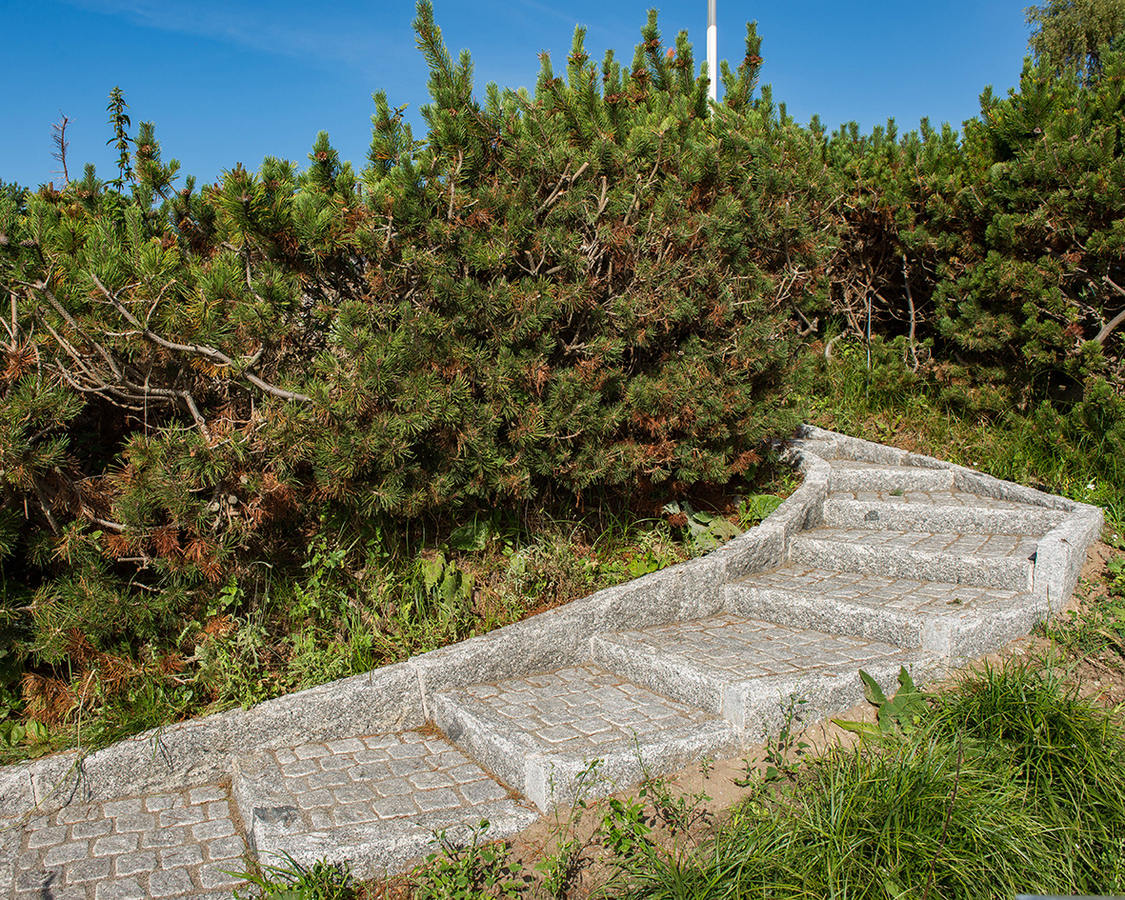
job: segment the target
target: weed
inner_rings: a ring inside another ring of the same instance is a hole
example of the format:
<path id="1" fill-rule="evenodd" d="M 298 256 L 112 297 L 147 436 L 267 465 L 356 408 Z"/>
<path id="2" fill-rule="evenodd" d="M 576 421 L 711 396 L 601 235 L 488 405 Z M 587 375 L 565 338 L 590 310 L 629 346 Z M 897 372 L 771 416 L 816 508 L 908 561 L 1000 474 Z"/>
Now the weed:
<path id="1" fill-rule="evenodd" d="M 471 831 L 468 843 L 459 842 L 450 837 L 446 829 L 436 832 L 434 838 L 440 850 L 429 855 L 419 877 L 414 896 L 415 900 L 474 900 L 481 897 L 516 897 L 520 890 L 520 883 L 513 879 L 506 845 L 484 842 L 483 838 L 489 826 L 488 820 L 482 820 Z"/>
<path id="2" fill-rule="evenodd" d="M 833 719 L 835 724 L 866 739 L 875 740 L 888 735 L 910 733 L 921 725 L 928 709 L 925 695 L 915 685 L 906 667 L 901 667 L 898 676 L 899 689 L 893 697 L 888 699 L 876 681 L 866 671 L 860 670 L 859 674 L 864 686 L 866 700 L 877 708 L 877 724 Z"/>
<path id="3" fill-rule="evenodd" d="M 629 869 L 650 855 L 655 848 L 651 838 L 652 827 L 646 822 L 645 807 L 640 797 L 627 796 L 623 799 L 612 797 L 605 801 L 605 809 L 599 831 L 599 839 L 602 846 L 609 850 L 619 868 Z"/>
<path id="4" fill-rule="evenodd" d="M 737 785 L 748 788 L 758 782 L 757 765 L 762 762 L 767 764 L 761 777 L 767 784 L 782 780 L 795 781 L 802 760 L 811 745 L 801 739 L 804 730 L 801 726 L 801 707 L 808 703 L 807 698 L 791 692 L 782 707 L 782 725 L 777 735 L 766 740 L 762 756 L 755 760 L 745 760 L 745 777 L 734 780 Z"/>
<path id="5" fill-rule="evenodd" d="M 252 894 L 236 890 L 234 894 L 235 900 L 264 900 L 269 897 L 275 900 L 353 900 L 357 895 L 350 878 L 347 863 L 330 863 L 326 860 L 319 860 L 306 868 L 287 853 L 283 855 L 284 863 L 277 865 L 265 865 L 255 872 L 229 872 L 225 873 L 248 881 L 256 892 Z"/>
<path id="6" fill-rule="evenodd" d="M 743 530 L 748 529 L 762 522 L 784 502 L 783 497 L 773 494 L 754 494 L 742 498 L 738 512 L 739 524 Z"/>
<path id="7" fill-rule="evenodd" d="M 670 516 L 683 520 L 688 539 L 698 551 L 704 552 L 714 549 L 723 543 L 741 534 L 742 530 L 723 516 L 695 509 L 686 501 L 674 501 L 664 506 L 663 511 Z"/>
<path id="8" fill-rule="evenodd" d="M 645 778 L 639 793 L 640 798 L 651 803 L 657 818 L 669 831 L 673 838 L 682 833 L 690 834 L 694 826 L 710 817 L 710 813 L 705 806 L 712 798 L 703 790 L 690 794 L 675 794 L 671 791 L 669 778 L 662 776 L 649 776 Z M 710 760 L 704 759 L 701 763 L 701 771 L 705 778 L 711 766 Z"/>
<path id="9" fill-rule="evenodd" d="M 581 871 L 584 854 L 594 839 L 594 835 L 584 837 L 579 833 L 581 821 L 591 806 L 589 796 L 600 778 L 599 771 L 603 760 L 593 759 L 575 778 L 575 799 L 566 806 L 566 817 L 560 817 L 559 806 L 555 806 L 555 820 L 551 842 L 552 846 L 536 864 L 536 868 L 541 874 L 543 879 L 542 886 L 547 896 L 555 900 L 561 900 L 569 895 L 570 889 Z M 555 786 L 552 781 L 550 786 L 553 794 Z"/>
<path id="10" fill-rule="evenodd" d="M 1107 563 L 1103 576 L 1107 598 L 1085 605 L 1080 611 L 1068 610 L 1065 619 L 1049 622 L 1044 629 L 1046 635 L 1069 652 L 1075 654 L 1103 654 L 1103 661 L 1119 667 L 1125 660 L 1125 557 L 1115 555 Z"/>

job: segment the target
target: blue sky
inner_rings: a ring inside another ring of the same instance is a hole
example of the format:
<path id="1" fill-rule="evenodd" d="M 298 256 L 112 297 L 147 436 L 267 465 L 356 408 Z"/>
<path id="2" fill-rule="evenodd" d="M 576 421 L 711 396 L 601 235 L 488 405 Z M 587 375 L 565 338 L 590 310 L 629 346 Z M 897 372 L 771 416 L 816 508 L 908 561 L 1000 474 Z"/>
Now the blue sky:
<path id="1" fill-rule="evenodd" d="M 116 175 L 105 106 L 115 84 L 123 89 L 135 129 L 142 120 L 154 121 L 165 158 L 179 158 L 183 172 L 208 182 L 239 162 L 255 170 L 267 154 L 305 163 L 317 131 L 326 130 L 343 157 L 362 165 L 370 138 L 371 93 L 383 88 L 393 106 L 408 104 L 408 116 L 418 124 L 417 110 L 426 100 L 426 66 L 414 43 L 411 0 L 0 0 L 6 86 L 0 97 L 5 136 L 0 143 L 0 179 L 32 186 L 51 180 L 59 168 L 51 156 L 51 126 L 63 113 L 70 118 L 68 161 L 72 178 L 90 161 L 105 179 Z M 996 0 L 944 0 L 940 2 L 875 2 L 871 0 L 789 0 L 764 3 L 718 0 L 719 56 L 737 64 L 743 55 L 745 23 L 754 19 L 764 40 L 762 79 L 803 123 L 816 112 L 829 127 L 854 119 L 866 130 L 893 115 L 901 130 L 916 127 L 921 116 L 956 126 L 978 112 L 978 95 L 987 84 L 1001 93 L 1018 82 L 1028 36 L 1022 3 Z M 598 62 L 610 46 L 628 63 L 652 1 L 434 0 L 436 19 L 453 54 L 468 47 L 474 59 L 478 95 L 491 80 L 504 87 L 534 87 L 540 51 L 549 51 L 557 69 L 563 69 L 576 24 L 587 26 L 587 51 Z M 699 61 L 705 57 L 707 0 L 670 0 L 658 6 L 666 44 L 686 28 Z"/>

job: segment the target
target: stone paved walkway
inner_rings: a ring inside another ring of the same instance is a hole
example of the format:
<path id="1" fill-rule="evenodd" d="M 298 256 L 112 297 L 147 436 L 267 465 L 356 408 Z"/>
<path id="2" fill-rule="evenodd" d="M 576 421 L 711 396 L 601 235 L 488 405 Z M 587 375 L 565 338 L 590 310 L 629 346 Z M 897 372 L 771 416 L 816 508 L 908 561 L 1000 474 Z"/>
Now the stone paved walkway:
<path id="1" fill-rule="evenodd" d="M 399 869 L 428 852 L 435 831 L 466 835 L 482 818 L 492 822 L 490 837 L 513 833 L 579 790 L 609 791 L 707 756 L 729 755 L 780 727 L 786 698 L 802 697 L 813 713 L 829 715 L 861 699 L 860 667 L 890 688 L 903 664 L 921 677 L 1022 635 L 1068 598 L 1088 544 L 1101 528 L 1099 511 L 931 460 L 815 429 L 807 429 L 795 448 L 806 482 L 767 523 L 712 554 L 484 637 L 355 679 L 151 736 L 72 762 L 47 760 L 0 772 L 0 897 L 98 900 L 228 896 L 253 861 L 346 859 L 360 877 Z"/>

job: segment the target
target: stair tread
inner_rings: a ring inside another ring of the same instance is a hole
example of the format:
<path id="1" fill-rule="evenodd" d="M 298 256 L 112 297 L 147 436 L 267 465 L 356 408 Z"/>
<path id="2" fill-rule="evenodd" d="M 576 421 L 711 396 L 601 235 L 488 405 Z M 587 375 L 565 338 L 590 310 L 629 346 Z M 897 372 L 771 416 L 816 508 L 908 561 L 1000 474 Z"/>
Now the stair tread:
<path id="1" fill-rule="evenodd" d="M 707 619 L 621 632 L 606 636 L 603 640 L 631 646 L 652 655 L 675 657 L 680 664 L 717 674 L 732 681 L 745 681 L 755 678 L 806 674 L 817 671 L 842 670 L 850 673 L 874 660 L 903 656 L 902 649 L 885 643 L 849 635 L 836 635 L 809 629 L 798 629 L 728 613 L 724 613 Z"/>
<path id="2" fill-rule="evenodd" d="M 1011 602 L 1027 594 L 1017 590 L 874 575 L 790 565 L 768 572 L 753 574 L 737 581 L 732 586 L 759 587 L 820 598 L 826 603 L 841 602 L 865 605 L 882 610 L 956 617 L 958 611 L 975 611 L 987 606 Z"/>
<path id="3" fill-rule="evenodd" d="M 735 731 L 727 721 L 694 705 L 677 702 L 590 663 L 538 675 L 437 693 L 432 699 L 434 722 L 468 752 L 544 811 L 592 789 L 605 792 L 624 788 L 651 775 L 675 771 L 701 756 L 732 752 L 739 746 Z"/>
<path id="4" fill-rule="evenodd" d="M 1051 513 L 1060 520 L 1065 516 L 1065 512 L 1049 510 L 1031 504 L 986 497 L 974 493 L 952 490 L 917 491 L 913 490 L 900 492 L 885 490 L 860 491 L 856 490 L 831 490 L 828 494 L 828 501 L 843 500 L 884 503 L 889 505 L 906 506 L 931 505 L 1017 511 L 1026 510 Z"/>
<path id="5" fill-rule="evenodd" d="M 832 469 L 863 470 L 874 470 L 882 472 L 906 472 L 949 471 L 947 467 L 937 466 L 907 466 L 866 461 L 840 457 L 826 458 L 825 460 Z"/>
<path id="6" fill-rule="evenodd" d="M 397 857 L 426 853 L 435 830 L 446 828 L 472 829 L 484 818 L 495 823 L 488 836 L 495 838 L 527 826 L 537 814 L 515 802 L 504 785 L 441 735 L 414 730 L 373 735 L 266 752 L 242 761 L 235 777 L 234 793 L 259 858 L 288 852 L 305 865 L 328 853 L 334 859 L 348 858 L 366 865 L 373 872 Z"/>
<path id="7" fill-rule="evenodd" d="M 876 639 L 803 628 L 799 629 L 731 613 L 724 613 L 702 620 L 621 632 L 594 639 L 593 652 L 601 664 L 665 694 L 720 714 L 746 740 L 759 740 L 782 727 L 786 698 L 802 698 L 806 713 L 818 717 L 838 713 L 863 699 L 863 686 L 858 674 L 862 668 L 889 688 L 901 667 L 915 664 L 917 653 Z"/>
<path id="8" fill-rule="evenodd" d="M 635 738 L 664 730 L 700 725 L 717 720 L 715 716 L 702 710 L 669 699 L 594 665 L 582 665 L 534 676 L 506 680 L 494 685 L 476 685 L 443 694 L 449 699 L 484 710 L 515 732 L 523 734 L 528 742 L 542 752 L 592 757 L 610 745 L 634 743 Z"/>

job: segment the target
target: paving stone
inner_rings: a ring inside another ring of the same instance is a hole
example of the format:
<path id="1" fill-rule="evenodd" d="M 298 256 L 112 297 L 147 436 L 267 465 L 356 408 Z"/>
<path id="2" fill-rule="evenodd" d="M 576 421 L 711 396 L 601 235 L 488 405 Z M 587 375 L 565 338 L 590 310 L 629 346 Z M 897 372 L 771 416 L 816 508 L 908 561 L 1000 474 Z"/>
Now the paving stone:
<path id="1" fill-rule="evenodd" d="M 127 876 L 154 871 L 157 866 L 156 851 L 149 850 L 123 854 L 114 859 L 114 873 L 118 876 Z"/>
<path id="2" fill-rule="evenodd" d="M 68 885 L 72 885 L 89 881 L 104 881 L 112 873 L 112 859 L 104 858 L 88 858 L 75 861 L 67 864 L 63 867 L 65 880 Z"/>
<path id="3" fill-rule="evenodd" d="M 28 829 L 27 846 L 32 849 L 55 846 L 67 839 L 67 828 L 63 826 L 48 826 Z"/>
<path id="4" fill-rule="evenodd" d="M 113 820 L 109 818 L 101 818 L 78 822 L 70 826 L 69 835 L 71 839 L 81 839 L 102 837 L 111 833 L 113 825 Z"/>
<path id="5" fill-rule="evenodd" d="M 144 808 L 144 799 L 138 797 L 111 801 L 101 804 L 100 815 L 117 818 L 129 815 L 141 813 Z"/>
<path id="6" fill-rule="evenodd" d="M 188 807 L 168 809 L 159 813 L 158 825 L 159 829 L 168 829 L 186 825 L 194 825 L 206 820 L 207 816 L 205 809 L 199 806 L 188 806 Z"/>
<path id="7" fill-rule="evenodd" d="M 245 842 L 235 831 L 225 788 L 219 785 L 192 788 L 181 794 L 160 793 L 147 798 L 119 798 L 100 803 L 77 804 L 60 809 L 55 816 L 37 819 L 38 829 L 29 825 L 22 838 L 23 849 L 15 861 L 15 896 L 55 897 L 108 898 L 198 896 L 207 865 L 223 858 L 241 868 L 239 857 L 245 852 Z M 183 824 L 156 828 L 158 821 L 194 821 L 199 834 L 191 834 Z M 72 822 L 71 826 L 48 824 L 52 821 Z M 144 831 L 142 825 L 155 829 Z"/>
<path id="8" fill-rule="evenodd" d="M 94 856 L 117 856 L 137 849 L 139 839 L 137 834 L 115 834 L 95 839 L 90 853 Z"/>
<path id="9" fill-rule="evenodd" d="M 197 866 L 203 862 L 202 847 L 195 843 L 190 843 L 172 848 L 158 851 L 158 857 L 161 867 L 166 869 L 181 868 L 187 868 Z"/>
<path id="10" fill-rule="evenodd" d="M 234 823 L 228 818 L 226 819 L 216 819 L 200 823 L 190 827 L 192 839 L 202 843 L 215 839 L 229 836 L 235 833 Z"/>
<path id="11" fill-rule="evenodd" d="M 156 898 L 170 897 L 195 891 L 196 887 L 187 869 L 180 868 L 155 871 L 149 877 L 148 891 L 150 896 Z"/>
<path id="12" fill-rule="evenodd" d="M 121 832 L 132 832 L 151 833 L 156 827 L 157 820 L 155 815 L 146 813 L 130 815 L 116 817 L 115 826 L 116 831 Z"/>
<path id="13" fill-rule="evenodd" d="M 144 798 L 144 809 L 148 812 L 159 812 L 163 810 L 171 808 L 176 805 L 179 799 L 176 795 L 168 794 L 159 794 Z"/>
<path id="14" fill-rule="evenodd" d="M 43 858 L 43 865 L 49 869 L 70 862 L 87 858 L 89 854 L 89 841 L 81 841 L 68 841 L 64 843 L 59 843 L 47 850 Z"/>
<path id="15" fill-rule="evenodd" d="M 191 805 L 203 805 L 217 801 L 221 801 L 225 803 L 227 798 L 225 790 L 217 785 L 205 785 L 189 790 L 187 796 L 187 802 Z"/>
<path id="16" fill-rule="evenodd" d="M 207 841 L 204 845 L 205 853 L 209 861 L 218 861 L 241 857 L 246 851 L 246 844 L 242 837 L 236 833 L 229 836 Z"/>
<path id="17" fill-rule="evenodd" d="M 147 895 L 147 891 L 136 878 L 116 878 L 111 881 L 105 881 L 97 885 L 95 893 L 96 900 L 143 900 Z"/>
<path id="18" fill-rule="evenodd" d="M 224 870 L 213 867 L 204 867 L 200 874 L 200 881 L 201 887 L 207 890 L 228 889 L 237 887 L 245 881 L 241 875 L 239 868 Z"/>

